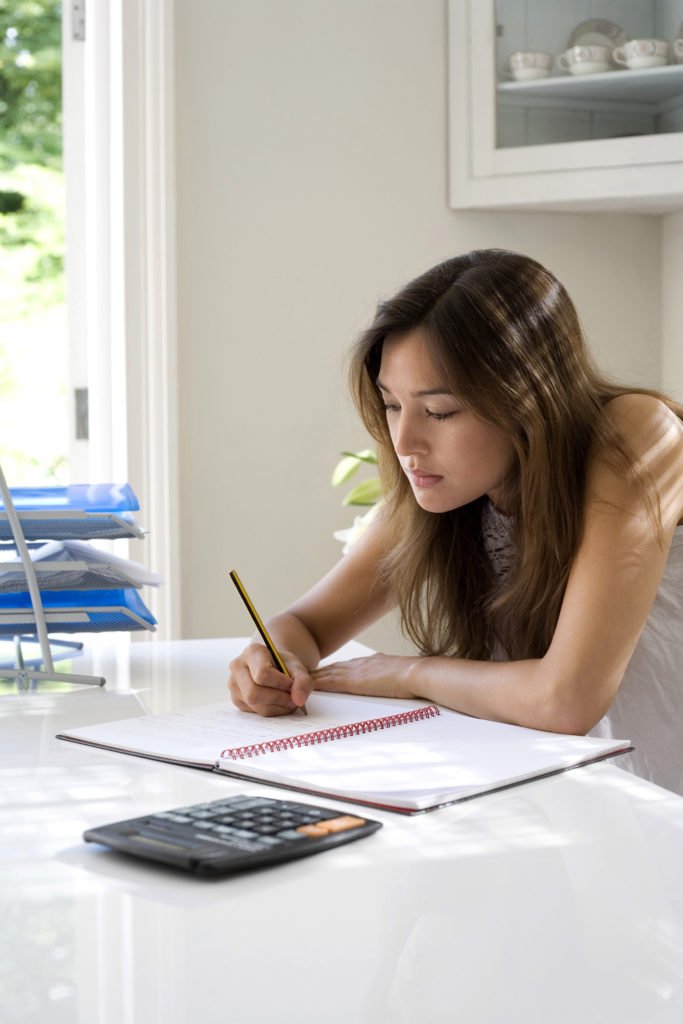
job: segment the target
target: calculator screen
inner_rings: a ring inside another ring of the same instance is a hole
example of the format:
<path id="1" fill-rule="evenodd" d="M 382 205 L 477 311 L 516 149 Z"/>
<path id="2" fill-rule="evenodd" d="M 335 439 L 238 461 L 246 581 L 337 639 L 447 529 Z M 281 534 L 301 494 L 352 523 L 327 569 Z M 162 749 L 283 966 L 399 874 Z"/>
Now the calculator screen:
<path id="1" fill-rule="evenodd" d="M 144 843 L 152 846 L 165 848 L 170 850 L 186 852 L 182 845 L 162 840 L 146 835 L 137 834 L 132 837 L 137 843 Z"/>

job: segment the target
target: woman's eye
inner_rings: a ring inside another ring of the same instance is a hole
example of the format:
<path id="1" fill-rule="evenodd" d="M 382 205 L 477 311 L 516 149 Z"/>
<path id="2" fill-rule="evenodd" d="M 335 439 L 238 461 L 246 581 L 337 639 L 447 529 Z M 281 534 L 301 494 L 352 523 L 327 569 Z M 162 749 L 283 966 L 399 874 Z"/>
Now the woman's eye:
<path id="1" fill-rule="evenodd" d="M 392 412 L 399 411 L 400 407 L 398 405 L 394 404 L 387 403 L 383 403 L 384 410 L 387 412 Z"/>
<path id="2" fill-rule="evenodd" d="M 444 413 L 437 413 L 427 409 L 426 413 L 428 417 L 440 422 L 444 421 L 449 419 L 455 415 L 455 411 L 452 411 Z"/>

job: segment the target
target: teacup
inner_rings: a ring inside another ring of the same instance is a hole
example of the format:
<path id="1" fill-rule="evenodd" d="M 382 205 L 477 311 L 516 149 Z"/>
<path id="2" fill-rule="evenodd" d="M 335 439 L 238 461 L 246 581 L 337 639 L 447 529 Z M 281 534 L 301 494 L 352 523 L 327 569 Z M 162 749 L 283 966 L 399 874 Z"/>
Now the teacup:
<path id="1" fill-rule="evenodd" d="M 615 62 L 630 69 L 653 67 L 664 65 L 668 62 L 668 44 L 665 40 L 653 39 L 634 39 L 619 47 L 615 48 L 612 52 L 612 57 Z"/>
<path id="2" fill-rule="evenodd" d="M 673 49 L 678 63 L 683 63 L 683 37 L 679 37 L 674 41 L 673 45 Z"/>
<path id="3" fill-rule="evenodd" d="M 538 79 L 549 75 L 553 57 L 548 53 L 536 51 L 518 51 L 509 56 L 509 73 L 518 81 Z"/>
<path id="4" fill-rule="evenodd" d="M 598 73 L 610 70 L 610 49 L 606 46 L 596 45 L 578 45 L 570 48 L 558 57 L 556 63 L 560 69 L 574 75 Z"/>

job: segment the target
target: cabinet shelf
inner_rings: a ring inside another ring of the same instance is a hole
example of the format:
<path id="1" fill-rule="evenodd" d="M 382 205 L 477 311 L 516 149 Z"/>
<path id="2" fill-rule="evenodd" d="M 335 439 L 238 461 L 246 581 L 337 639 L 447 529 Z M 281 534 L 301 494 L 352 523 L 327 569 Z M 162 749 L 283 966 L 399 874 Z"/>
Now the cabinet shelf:
<path id="1" fill-rule="evenodd" d="M 583 76 L 559 76 L 520 82 L 504 82 L 497 85 L 498 96 L 501 101 L 520 103 L 526 106 L 546 105 L 549 101 L 567 106 L 577 104 L 583 108 L 604 103 L 657 114 L 663 106 L 678 102 L 683 105 L 683 64 L 630 70 L 618 70 Z"/>

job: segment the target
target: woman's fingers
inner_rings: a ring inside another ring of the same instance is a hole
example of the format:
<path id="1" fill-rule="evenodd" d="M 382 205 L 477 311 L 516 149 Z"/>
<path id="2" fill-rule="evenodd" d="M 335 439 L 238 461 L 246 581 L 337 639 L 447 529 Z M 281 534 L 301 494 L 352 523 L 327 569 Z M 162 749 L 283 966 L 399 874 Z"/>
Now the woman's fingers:
<path id="1" fill-rule="evenodd" d="M 231 665 L 230 691 L 234 701 L 235 696 L 249 709 L 261 714 L 286 713 L 291 712 L 296 706 L 292 700 L 288 688 L 284 689 L 268 685 L 271 676 L 266 672 L 260 669 L 255 680 L 248 666 L 240 659 L 236 659 Z"/>
<path id="2" fill-rule="evenodd" d="M 286 658 L 285 662 L 292 677 L 291 684 L 290 696 L 296 707 L 300 707 L 304 706 L 314 687 L 313 679 L 304 665 L 297 659 L 293 657 L 291 658 Z"/>
<path id="3" fill-rule="evenodd" d="M 270 655 L 266 648 L 258 644 L 252 644 L 231 662 L 228 685 L 233 703 L 242 710 L 250 711 L 266 716 L 289 714 L 304 704 L 313 686 L 309 673 L 299 660 L 287 652 L 281 652 L 290 676 L 285 675 L 275 668 Z"/>

